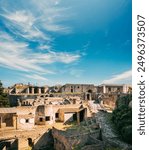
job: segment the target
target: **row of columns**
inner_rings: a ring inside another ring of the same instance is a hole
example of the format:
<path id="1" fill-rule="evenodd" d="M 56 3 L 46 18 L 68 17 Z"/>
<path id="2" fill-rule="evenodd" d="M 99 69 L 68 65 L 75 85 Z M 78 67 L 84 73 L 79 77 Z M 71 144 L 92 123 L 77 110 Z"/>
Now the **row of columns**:
<path id="1" fill-rule="evenodd" d="M 41 88 L 42 87 L 38 87 L 39 88 L 36 87 L 28 87 L 26 90 L 26 93 L 29 94 L 35 94 L 36 93 L 41 94 L 42 93 Z M 44 93 L 45 93 L 49 90 L 47 88 L 44 88 Z M 38 89 L 37 90 L 37 92 L 35 92 L 35 88 L 36 88 Z M 31 88 L 31 92 L 30 89 L 30 88 Z"/>
<path id="2" fill-rule="evenodd" d="M 121 89 L 119 90 L 123 93 L 126 93 L 128 87 L 125 85 L 122 86 L 124 87 L 116 87 L 115 85 L 115 88 L 119 89 L 117 88 L 122 88 L 122 91 Z M 108 92 L 106 88 L 106 85 L 103 85 L 103 93 L 107 93 Z"/>

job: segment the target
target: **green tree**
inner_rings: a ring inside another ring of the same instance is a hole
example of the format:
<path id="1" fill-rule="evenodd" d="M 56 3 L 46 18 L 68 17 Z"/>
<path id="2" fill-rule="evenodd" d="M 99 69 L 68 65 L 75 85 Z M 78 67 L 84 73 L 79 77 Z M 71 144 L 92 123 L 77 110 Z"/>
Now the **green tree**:
<path id="1" fill-rule="evenodd" d="M 124 97 L 119 97 L 116 103 L 116 107 L 117 106 L 115 110 L 113 111 L 112 116 L 112 120 L 114 124 L 121 136 L 124 141 L 130 144 L 132 143 L 132 110 L 129 106 L 129 104 L 132 100 L 132 95 L 128 94 L 130 95 L 122 96 Z"/>
<path id="2" fill-rule="evenodd" d="M 4 88 L 2 83 L 0 80 L 0 107 L 9 107 L 9 105 L 8 94 L 6 93 L 4 93 Z"/>

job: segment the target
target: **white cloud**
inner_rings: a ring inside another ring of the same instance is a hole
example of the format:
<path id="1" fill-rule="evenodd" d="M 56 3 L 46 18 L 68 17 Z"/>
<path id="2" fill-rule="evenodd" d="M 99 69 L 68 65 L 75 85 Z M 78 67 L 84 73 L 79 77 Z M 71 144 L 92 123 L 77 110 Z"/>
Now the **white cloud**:
<path id="1" fill-rule="evenodd" d="M 67 64 L 77 61 L 81 57 L 80 54 L 64 52 L 58 51 L 53 49 L 54 38 L 51 32 L 58 33 L 67 33 L 71 31 L 71 28 L 61 23 L 68 18 L 68 13 L 66 13 L 67 8 L 63 8 L 59 7 L 60 0 L 43 0 L 41 1 L 31 0 L 28 2 L 23 1 L 17 3 L 20 3 L 14 7 L 11 6 L 11 3 L 8 3 L 8 1 L 3 1 L 3 8 L 0 8 L 0 17 L 4 25 L 9 31 L 7 34 L 6 31 L 0 31 L 0 66 L 14 70 L 23 71 L 24 73 L 27 72 L 34 75 L 26 75 L 29 79 L 30 77 L 39 78 L 44 81 L 44 77 L 39 76 L 42 74 L 53 74 L 55 73 L 50 67 L 51 64 L 57 62 Z M 36 46 L 34 47 L 30 44 L 35 41 Z"/>
<path id="2" fill-rule="evenodd" d="M 49 57 L 51 56 L 51 60 L 58 62 L 62 62 L 67 64 L 75 61 L 79 59 L 80 57 L 80 55 L 78 54 L 74 54 L 63 52 L 56 52 L 58 53 L 54 52 L 51 51 L 50 53 L 51 55 Z"/>
<path id="3" fill-rule="evenodd" d="M 38 46 L 38 49 L 41 50 L 50 50 L 51 48 L 52 47 L 48 45 L 44 45 L 42 44 Z"/>
<path id="4" fill-rule="evenodd" d="M 14 39 L 9 35 L 3 32 L 0 32 L 0 48 L 1 52 L 0 59 L 0 64 L 2 67 L 6 67 L 10 69 L 14 69 L 22 71 L 44 73 L 55 73 L 51 70 L 47 70 L 42 67 L 42 65 L 49 65 L 52 63 L 57 62 L 66 63 L 71 63 L 79 59 L 80 57 L 80 55 L 76 54 L 72 54 L 61 52 L 56 52 L 50 51 L 45 53 L 37 52 L 32 51 L 28 46 L 28 44 L 24 42 L 19 42 Z"/>
<path id="5" fill-rule="evenodd" d="M 29 25 L 27 26 L 32 26 L 34 24 L 35 18 L 31 15 L 33 14 L 30 14 L 25 11 L 16 11 L 16 12 L 8 14 L 1 15 L 8 19 L 17 23 L 23 23 Z"/>
<path id="6" fill-rule="evenodd" d="M 103 83 L 108 84 L 109 82 L 109 84 L 113 83 L 111 84 L 120 83 L 130 83 L 131 81 L 132 76 L 132 72 L 133 71 L 129 70 L 124 72 L 123 73 L 112 76 L 111 78 L 103 81 Z"/>
<path id="7" fill-rule="evenodd" d="M 22 6 L 20 4 L 20 8 L 18 8 L 12 9 L 14 8 L 9 5 L 5 5 L 8 6 L 4 8 L 0 15 L 4 17 L 6 19 L 2 20 L 4 21 L 6 26 L 11 30 L 11 32 L 26 39 L 35 41 L 36 40 L 48 40 L 48 42 L 51 38 L 48 33 L 44 31 L 53 32 L 60 32 L 67 33 L 71 31 L 71 28 L 67 26 L 65 26 L 61 24 L 61 21 L 66 20 L 68 14 L 66 14 L 66 10 L 65 8 L 61 8 L 56 5 L 58 5 L 60 1 L 59 0 L 53 1 L 55 0 L 47 0 L 39 1 L 31 0 L 30 2 L 26 3 L 23 4 L 26 6 Z M 21 6 L 22 8 L 20 11 Z"/>
<path id="8" fill-rule="evenodd" d="M 85 70 L 77 69 L 73 69 L 73 67 L 70 71 L 70 74 L 75 77 L 77 78 L 81 77 L 84 71 Z"/>
<path id="9" fill-rule="evenodd" d="M 47 38 L 47 37 L 36 25 L 36 20 L 34 16 L 29 12 L 25 10 L 20 11 L 8 12 L 1 15 L 2 16 L 6 19 L 5 22 L 5 24 L 9 29 L 13 33 L 17 36 L 20 36 L 29 40 L 35 40 L 35 38 L 37 39 L 41 39 L 46 40 L 50 38 L 51 37 Z"/>
<path id="10" fill-rule="evenodd" d="M 33 75 L 25 75 L 25 77 L 36 80 L 41 80 L 39 81 L 43 80 L 41 81 L 47 81 L 47 79 L 46 78 L 36 74 L 31 74 Z"/>

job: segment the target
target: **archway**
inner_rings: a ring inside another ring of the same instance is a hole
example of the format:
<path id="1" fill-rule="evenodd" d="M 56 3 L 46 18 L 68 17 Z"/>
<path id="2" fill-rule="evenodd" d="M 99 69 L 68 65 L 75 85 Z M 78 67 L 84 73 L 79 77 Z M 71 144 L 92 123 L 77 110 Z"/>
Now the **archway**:
<path id="1" fill-rule="evenodd" d="M 71 91 L 72 94 L 74 92 L 72 88 Z"/>
<path id="2" fill-rule="evenodd" d="M 87 95 L 87 100 L 91 100 L 91 94 L 89 92 Z"/>
<path id="3" fill-rule="evenodd" d="M 92 93 L 93 92 L 90 88 L 88 91 L 88 93 Z"/>
<path id="4" fill-rule="evenodd" d="M 35 115 L 35 124 L 38 125 L 45 125 L 45 106 L 43 105 L 39 105 L 36 110 Z"/>

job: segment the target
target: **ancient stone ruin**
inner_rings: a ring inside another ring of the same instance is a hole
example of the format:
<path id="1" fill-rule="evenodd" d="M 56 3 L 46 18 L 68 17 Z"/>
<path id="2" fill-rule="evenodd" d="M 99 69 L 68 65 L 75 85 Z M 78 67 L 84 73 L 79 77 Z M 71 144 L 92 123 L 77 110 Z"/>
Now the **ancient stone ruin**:
<path id="1" fill-rule="evenodd" d="M 106 116 L 104 112 L 112 112 L 115 107 L 115 103 L 118 97 L 130 93 L 130 85 L 113 85 L 105 84 L 97 86 L 90 84 L 68 84 L 60 86 L 60 85 L 50 87 L 48 86 L 37 86 L 20 84 L 16 84 L 13 86 L 8 88 L 9 97 L 11 108 L 0 108 L 0 148 L 6 149 L 23 150 L 28 148 L 33 149 L 45 149 L 50 147 L 51 149 L 60 150 L 83 149 L 81 150 L 103 149 L 103 150 L 109 146 L 116 147 L 123 149 L 128 150 L 132 147 L 118 140 L 119 139 L 110 128 L 105 120 Z"/>

